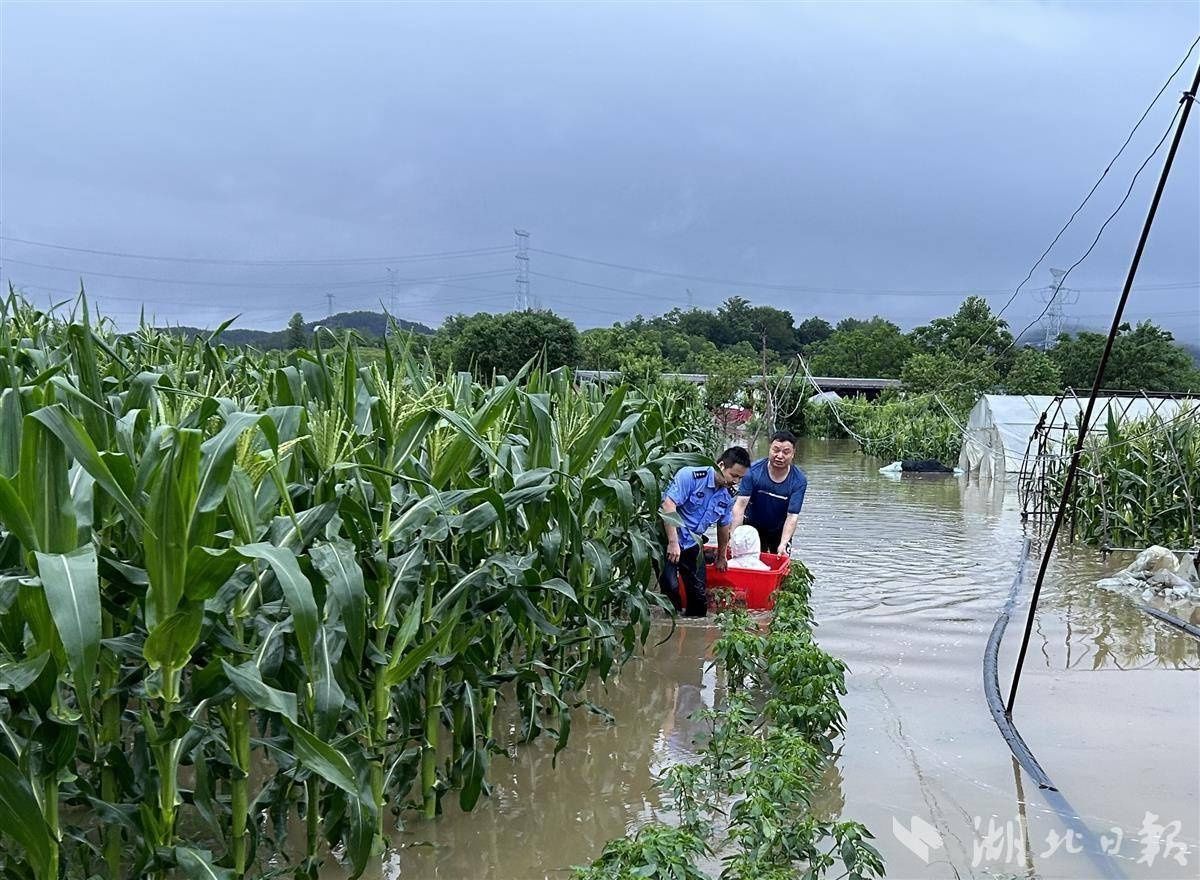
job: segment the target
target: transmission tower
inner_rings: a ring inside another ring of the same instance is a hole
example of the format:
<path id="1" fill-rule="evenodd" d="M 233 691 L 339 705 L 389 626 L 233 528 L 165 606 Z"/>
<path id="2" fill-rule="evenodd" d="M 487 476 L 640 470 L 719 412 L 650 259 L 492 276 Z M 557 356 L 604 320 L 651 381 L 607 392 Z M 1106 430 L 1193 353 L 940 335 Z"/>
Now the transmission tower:
<path id="1" fill-rule="evenodd" d="M 1048 350 L 1054 346 L 1063 327 L 1065 314 L 1064 307 L 1078 302 L 1079 291 L 1063 287 L 1062 284 L 1066 271 L 1058 269 L 1050 269 L 1053 279 L 1052 285 L 1039 291 L 1039 299 L 1046 304 L 1046 309 L 1041 321 L 1044 332 L 1043 349 Z"/>
<path id="2" fill-rule="evenodd" d="M 397 282 L 395 272 L 392 268 L 387 268 L 386 271 L 388 275 L 389 303 L 389 310 L 391 315 L 396 316 L 397 300 Z"/>
<path id="3" fill-rule="evenodd" d="M 530 286 L 529 275 L 529 257 L 528 252 L 529 232 L 514 228 L 516 250 L 515 259 L 516 273 L 514 311 L 525 311 L 530 308 L 529 291 Z"/>
<path id="4" fill-rule="evenodd" d="M 327 292 L 325 296 L 327 303 L 327 317 L 331 317 L 333 312 L 333 306 L 334 294 L 331 292 Z"/>

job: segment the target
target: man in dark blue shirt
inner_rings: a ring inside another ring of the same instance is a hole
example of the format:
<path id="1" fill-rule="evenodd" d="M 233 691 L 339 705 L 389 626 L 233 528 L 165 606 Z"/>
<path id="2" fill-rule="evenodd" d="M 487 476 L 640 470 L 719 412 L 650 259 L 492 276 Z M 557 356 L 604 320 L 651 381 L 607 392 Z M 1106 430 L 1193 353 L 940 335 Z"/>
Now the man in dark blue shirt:
<path id="1" fill-rule="evenodd" d="M 807 487 L 807 478 L 803 471 L 793 464 L 797 439 L 790 431 L 780 431 L 772 436 L 768 456 L 755 462 L 740 483 L 739 494 L 733 513 L 733 528 L 744 523 L 755 527 L 759 534 L 763 552 L 788 554 Z"/>

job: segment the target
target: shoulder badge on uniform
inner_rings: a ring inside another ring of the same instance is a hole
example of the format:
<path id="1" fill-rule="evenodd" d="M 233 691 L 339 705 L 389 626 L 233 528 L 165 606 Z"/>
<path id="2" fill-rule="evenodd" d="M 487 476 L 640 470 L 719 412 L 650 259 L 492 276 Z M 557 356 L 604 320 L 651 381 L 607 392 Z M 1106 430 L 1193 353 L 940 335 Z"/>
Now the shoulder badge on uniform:
<path id="1" fill-rule="evenodd" d="M 708 473 L 708 469 L 699 469 L 693 471 L 693 479 L 702 479 L 707 477 Z"/>

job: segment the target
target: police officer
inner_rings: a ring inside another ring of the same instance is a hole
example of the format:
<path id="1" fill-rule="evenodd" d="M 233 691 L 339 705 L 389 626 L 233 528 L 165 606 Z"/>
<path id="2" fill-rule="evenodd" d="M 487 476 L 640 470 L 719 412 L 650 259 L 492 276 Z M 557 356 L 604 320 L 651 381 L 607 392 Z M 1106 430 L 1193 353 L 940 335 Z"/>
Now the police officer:
<path id="1" fill-rule="evenodd" d="M 762 550 L 766 552 L 790 554 L 790 545 L 807 488 L 806 474 L 793 463 L 797 439 L 791 431 L 780 431 L 772 436 L 767 456 L 752 465 L 745 479 L 740 482 L 737 501 L 734 508 L 732 524 L 735 528 L 745 523 L 756 528 L 759 534 Z"/>
<path id="2" fill-rule="evenodd" d="M 751 464 L 747 449 L 735 446 L 724 451 L 718 459 L 715 467 L 685 468 L 676 473 L 663 497 L 661 508 L 662 512 L 676 514 L 682 521 L 681 529 L 663 519 L 667 542 L 665 563 L 660 576 L 660 586 L 678 612 L 683 609 L 679 593 L 679 577 L 682 576 L 687 600 L 685 617 L 705 617 L 707 612 L 706 574 L 702 545 L 704 533 L 713 525 L 717 524 L 718 546 L 716 564 L 718 570 L 725 571 L 736 486 Z"/>

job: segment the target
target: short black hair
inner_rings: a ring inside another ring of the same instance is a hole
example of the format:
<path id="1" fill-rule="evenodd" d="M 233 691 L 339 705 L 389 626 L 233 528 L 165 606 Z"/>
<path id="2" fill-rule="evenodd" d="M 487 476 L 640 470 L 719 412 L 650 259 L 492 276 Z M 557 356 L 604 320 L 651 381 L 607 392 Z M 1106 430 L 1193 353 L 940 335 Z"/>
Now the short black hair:
<path id="1" fill-rule="evenodd" d="M 779 430 L 770 437 L 770 442 L 784 442 L 789 443 L 794 447 L 798 444 L 798 438 L 794 433 L 788 430 Z"/>
<path id="2" fill-rule="evenodd" d="M 749 453 L 744 447 L 738 446 L 733 446 L 723 451 L 717 460 L 718 463 L 730 466 L 735 465 L 740 465 L 749 468 L 751 464 L 751 459 Z"/>

